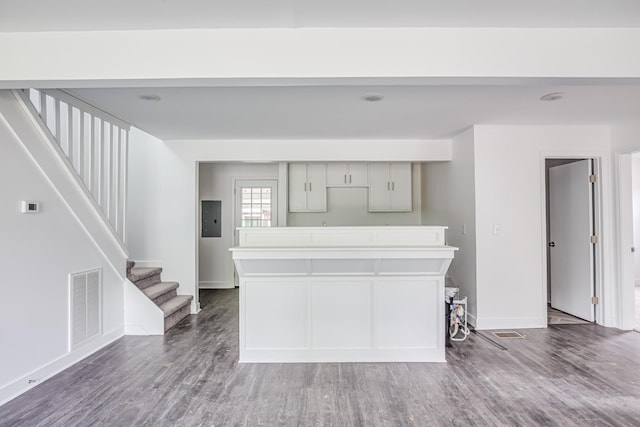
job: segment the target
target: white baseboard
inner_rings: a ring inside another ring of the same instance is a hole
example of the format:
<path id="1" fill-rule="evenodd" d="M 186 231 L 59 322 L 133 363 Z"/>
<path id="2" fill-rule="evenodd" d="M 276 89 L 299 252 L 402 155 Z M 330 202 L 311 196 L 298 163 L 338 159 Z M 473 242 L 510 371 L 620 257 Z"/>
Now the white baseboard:
<path id="1" fill-rule="evenodd" d="M 543 328 L 547 328 L 547 321 L 546 317 L 542 318 L 536 317 L 530 318 L 475 318 L 474 320 L 476 329 L 481 330 L 506 329 L 522 329 Z"/>
<path id="2" fill-rule="evenodd" d="M 133 260 L 135 263 L 135 267 L 148 268 L 158 267 L 162 267 L 162 265 L 161 261 L 155 260 Z"/>
<path id="3" fill-rule="evenodd" d="M 143 327 L 139 325 L 135 324 L 131 324 L 129 325 L 125 325 L 124 329 L 125 335 L 143 336 L 156 335 L 151 333 Z"/>
<path id="4" fill-rule="evenodd" d="M 475 330 L 477 324 L 477 320 L 476 316 L 468 312 L 467 315 L 467 320 L 470 325 L 474 327 Z"/>
<path id="5" fill-rule="evenodd" d="M 228 289 L 233 288 L 235 287 L 233 283 L 232 282 L 222 281 L 200 281 L 199 284 L 199 289 Z"/>
<path id="6" fill-rule="evenodd" d="M 66 354 L 50 362 L 7 384 L 0 387 L 0 406 L 6 403 L 40 384 L 73 365 L 115 341 L 124 336 L 124 327 L 120 327 L 92 341 L 72 352 Z"/>

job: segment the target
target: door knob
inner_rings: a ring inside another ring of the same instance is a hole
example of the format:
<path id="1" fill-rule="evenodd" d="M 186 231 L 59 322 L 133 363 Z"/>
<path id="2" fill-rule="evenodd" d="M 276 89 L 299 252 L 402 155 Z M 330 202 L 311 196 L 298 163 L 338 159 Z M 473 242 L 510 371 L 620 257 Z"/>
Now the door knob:
<path id="1" fill-rule="evenodd" d="M 556 246 L 555 242 L 549 242 L 548 245 L 550 247 L 554 247 Z"/>

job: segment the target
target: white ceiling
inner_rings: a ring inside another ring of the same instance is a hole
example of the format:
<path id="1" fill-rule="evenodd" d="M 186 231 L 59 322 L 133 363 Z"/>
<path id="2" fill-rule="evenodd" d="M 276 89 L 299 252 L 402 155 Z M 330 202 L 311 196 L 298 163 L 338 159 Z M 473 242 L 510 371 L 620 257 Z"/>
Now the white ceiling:
<path id="1" fill-rule="evenodd" d="M 75 95 L 162 139 L 260 139 L 403 138 L 414 139 L 450 137 L 474 124 L 617 124 L 637 121 L 640 117 L 640 84 L 611 85 L 555 86 L 530 85 L 418 86 L 318 86 L 173 88 L 105 89 L 72 89 Z M 565 92 L 564 99 L 553 102 L 540 101 L 539 97 L 550 92 Z M 361 97 L 370 93 L 383 94 L 384 100 L 377 102 L 364 102 Z M 147 94 L 160 95 L 161 101 L 144 101 L 138 97 Z"/>
<path id="2" fill-rule="evenodd" d="M 636 0 L 267 0 L 36 0 L 0 0 L 0 31 L 118 30 L 141 29 L 219 28 L 318 27 L 635 27 L 640 26 L 640 1 Z"/>
<path id="3" fill-rule="evenodd" d="M 418 138 L 438 138 L 449 137 L 474 124 L 612 124 L 636 121 L 640 118 L 640 81 L 609 82 L 563 81 L 561 86 L 531 81 L 514 83 L 507 81 L 477 82 L 471 85 L 406 80 L 393 82 L 367 81 L 296 85 L 106 89 L 70 89 L 79 97 L 158 137 L 165 139 L 227 139 Z M 640 0 L 260 0 L 0 0 L 0 31 L 48 31 L 207 28 L 340 27 L 640 27 Z M 541 102 L 539 97 L 550 92 L 566 92 L 565 98 L 556 102 Z M 381 93 L 385 98 L 380 103 L 363 102 L 361 98 L 367 93 Z M 159 95 L 162 101 L 143 101 L 138 97 L 144 94 Z"/>

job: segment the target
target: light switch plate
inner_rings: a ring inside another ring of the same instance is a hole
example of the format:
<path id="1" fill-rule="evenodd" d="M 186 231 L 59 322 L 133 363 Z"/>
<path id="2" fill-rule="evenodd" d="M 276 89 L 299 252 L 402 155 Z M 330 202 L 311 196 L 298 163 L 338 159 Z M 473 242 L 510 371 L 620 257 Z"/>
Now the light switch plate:
<path id="1" fill-rule="evenodd" d="M 39 203 L 34 201 L 21 201 L 21 212 L 24 213 L 38 213 L 39 211 Z"/>

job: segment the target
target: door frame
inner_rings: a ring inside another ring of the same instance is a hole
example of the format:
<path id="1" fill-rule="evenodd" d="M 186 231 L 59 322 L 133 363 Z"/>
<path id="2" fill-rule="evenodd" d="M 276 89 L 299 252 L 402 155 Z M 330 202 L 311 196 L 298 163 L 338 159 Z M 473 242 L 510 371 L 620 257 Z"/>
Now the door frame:
<path id="1" fill-rule="evenodd" d="M 541 199 L 542 213 L 542 240 L 543 284 L 542 288 L 543 298 L 543 312 L 546 326 L 548 327 L 547 304 L 549 296 L 548 291 L 549 286 L 548 277 L 550 267 L 547 261 L 547 252 L 548 248 L 547 233 L 548 226 L 547 217 L 547 189 L 546 160 L 557 159 L 577 160 L 586 159 L 593 161 L 593 172 L 597 177 L 594 187 L 593 202 L 593 214 L 594 232 L 598 239 L 594 252 L 594 284 L 595 295 L 599 300 L 594 313 L 594 323 L 603 325 L 603 316 L 605 303 L 603 286 L 604 282 L 604 253 L 603 249 L 604 243 L 603 228 L 603 186 L 604 176 L 601 156 L 586 153 L 584 154 L 566 155 L 555 153 L 541 153 L 541 171 L 542 195 Z"/>
<path id="2" fill-rule="evenodd" d="M 589 177 L 594 174 L 594 159 L 546 159 L 547 194 L 545 198 L 547 205 L 547 242 L 547 279 L 551 281 L 547 287 L 550 307 L 594 323 L 596 306 L 591 298 L 596 295 L 595 284 L 595 244 L 589 242 L 589 236 L 596 235 L 594 227 L 594 197 L 595 191 L 594 184 L 589 182 Z M 579 203 L 580 209 L 575 214 L 575 219 L 567 215 L 566 207 L 572 210 L 576 207 L 575 202 Z M 577 281 L 563 282 L 565 272 Z M 558 242 L 560 238 L 559 248 L 551 248 L 552 241 Z M 570 249 L 573 244 L 580 242 L 579 247 L 575 247 L 576 252 Z M 558 191 L 562 191 L 562 197 L 558 200 Z M 580 229 L 572 228 L 576 226 Z"/>

